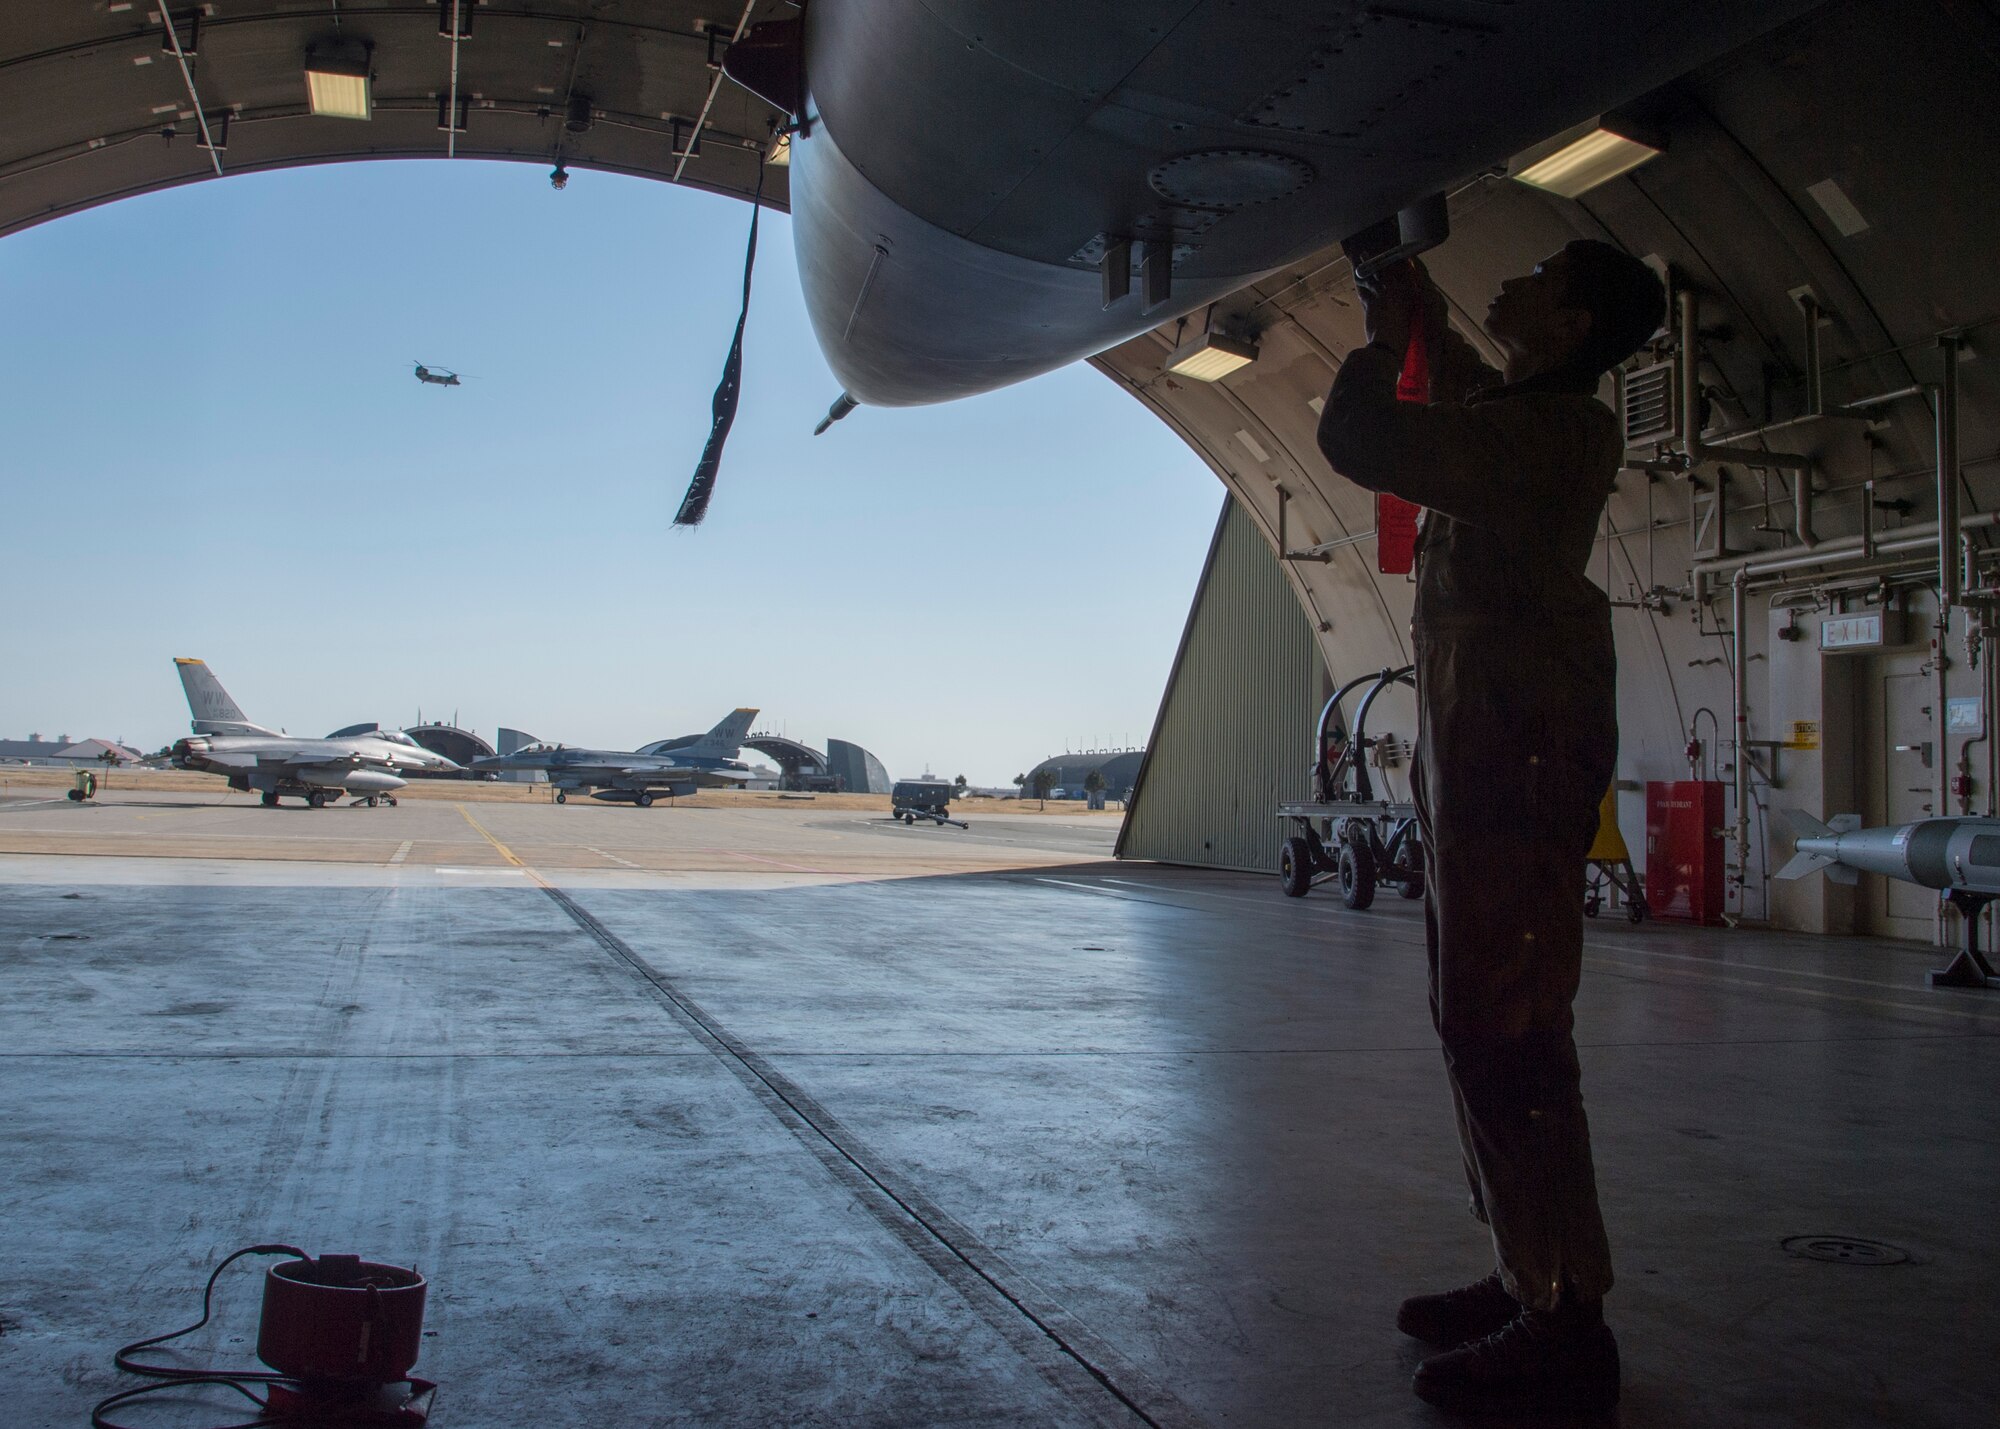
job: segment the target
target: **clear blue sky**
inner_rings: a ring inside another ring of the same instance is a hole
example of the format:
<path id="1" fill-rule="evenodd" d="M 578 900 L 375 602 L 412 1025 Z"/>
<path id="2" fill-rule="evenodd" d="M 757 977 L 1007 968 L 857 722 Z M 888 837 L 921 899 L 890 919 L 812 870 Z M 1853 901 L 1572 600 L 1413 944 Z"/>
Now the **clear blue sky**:
<path id="1" fill-rule="evenodd" d="M 739 703 L 805 740 L 856 739 L 902 775 L 924 769 L 998 784 L 1064 748 L 1146 738 L 1222 496 L 1221 485 L 1164 425 L 1084 365 L 986 397 L 925 410 L 862 410 L 819 440 L 808 433 L 838 390 L 808 330 L 784 216 L 766 214 L 746 352 L 745 393 L 715 502 L 698 532 L 668 526 L 709 428 L 709 402 L 735 318 L 748 207 L 694 191 L 580 170 L 560 194 L 530 165 L 424 162 L 334 165 L 213 181 L 110 205 L 0 240 L 1 383 L 7 417 L 0 445 L 0 736 L 121 736 L 150 749 L 185 731 L 187 714 L 169 657 L 206 658 L 252 719 L 315 735 L 354 721 L 450 716 L 488 736 L 502 723 L 554 740 L 619 748 L 704 728 Z M 420 386 L 410 373 L 417 358 L 472 375 L 461 389 Z"/>

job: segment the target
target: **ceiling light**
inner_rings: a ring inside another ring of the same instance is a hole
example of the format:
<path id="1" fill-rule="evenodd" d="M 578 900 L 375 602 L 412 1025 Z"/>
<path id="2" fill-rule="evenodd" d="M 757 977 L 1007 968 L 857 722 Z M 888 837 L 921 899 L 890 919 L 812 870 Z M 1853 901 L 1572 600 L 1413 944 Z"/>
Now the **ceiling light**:
<path id="1" fill-rule="evenodd" d="M 1644 142 L 1619 130 L 1628 127 L 1601 116 L 1567 130 L 1517 155 L 1509 164 L 1509 176 L 1525 184 L 1572 199 L 1635 168 L 1660 154 L 1663 144 Z"/>
<path id="2" fill-rule="evenodd" d="M 1166 366 L 1166 372 L 1200 381 L 1212 382 L 1255 361 L 1258 350 L 1254 342 L 1214 332 L 1205 332 L 1185 342 L 1174 351 Z"/>
<path id="3" fill-rule="evenodd" d="M 372 114 L 370 86 L 370 53 L 365 45 L 350 43 L 321 45 L 308 51 L 305 66 L 310 112 L 315 115 L 361 120 L 369 120 Z"/>

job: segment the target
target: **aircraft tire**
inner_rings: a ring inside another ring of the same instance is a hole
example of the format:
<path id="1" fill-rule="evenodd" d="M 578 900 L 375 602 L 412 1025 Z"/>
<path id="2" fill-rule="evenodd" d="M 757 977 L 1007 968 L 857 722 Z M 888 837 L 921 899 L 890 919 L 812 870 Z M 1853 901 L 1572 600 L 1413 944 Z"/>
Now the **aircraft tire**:
<path id="1" fill-rule="evenodd" d="M 67 791 L 67 798 L 73 802 L 82 802 L 83 796 L 79 790 L 73 789 Z"/>
<path id="2" fill-rule="evenodd" d="M 559 790 L 554 794 L 554 802 L 560 805 L 566 803 L 566 794 Z"/>
<path id="3" fill-rule="evenodd" d="M 363 801 L 366 807 L 377 807 L 378 803 L 377 797 L 370 795 Z"/>
<path id="4" fill-rule="evenodd" d="M 307 801 L 310 808 L 319 809 L 325 806 L 327 797 L 324 791 L 316 789 L 308 794 Z"/>
<path id="5" fill-rule="evenodd" d="M 261 796 L 261 802 L 263 806 L 269 808 L 278 806 L 279 796 L 275 790 L 265 790 Z"/>
<path id="6" fill-rule="evenodd" d="M 653 797 L 649 792 L 641 791 L 635 797 L 634 803 L 641 808 L 650 808 L 654 802 Z"/>

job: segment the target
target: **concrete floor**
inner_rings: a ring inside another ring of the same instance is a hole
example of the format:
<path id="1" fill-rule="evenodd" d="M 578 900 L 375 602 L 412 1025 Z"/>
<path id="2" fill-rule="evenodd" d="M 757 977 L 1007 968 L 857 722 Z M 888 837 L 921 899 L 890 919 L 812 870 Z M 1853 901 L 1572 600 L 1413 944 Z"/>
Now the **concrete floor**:
<path id="1" fill-rule="evenodd" d="M 110 1388 L 117 1344 L 191 1321 L 207 1269 L 235 1246 L 270 1238 L 418 1265 L 434 1284 L 421 1372 L 440 1381 L 438 1426 L 1447 1424 L 1406 1389 L 1419 1352 L 1390 1323 L 1402 1295 L 1478 1276 L 1489 1264 L 1481 1230 L 1466 1217 L 1441 1067 L 1424 1009 L 1419 910 L 1392 897 L 1357 915 L 1323 891 L 1293 903 L 1269 880 L 1102 862 L 1112 821 L 978 818 L 972 832 L 902 830 L 830 813 L 457 805 L 303 812 L 155 805 L 137 796 L 99 808 L 0 806 L 0 1264 L 0 1425 L 73 1425 Z M 1626 924 L 1592 923 L 1579 1034 L 1620 1283 L 1608 1305 L 1628 1366 L 1623 1426 L 1982 1426 L 2000 1419 L 2000 1224 L 2000 996 L 1925 988 L 1928 948 Z M 233 1272 L 191 1360 L 250 1363 L 256 1271 Z M 1881 1268 L 1798 1259 L 1782 1243 L 1805 1234 L 1888 1241 L 1909 1259 Z M 227 1422 L 236 1407 L 218 1399 L 207 1416 L 150 1415 L 160 1425 Z"/>

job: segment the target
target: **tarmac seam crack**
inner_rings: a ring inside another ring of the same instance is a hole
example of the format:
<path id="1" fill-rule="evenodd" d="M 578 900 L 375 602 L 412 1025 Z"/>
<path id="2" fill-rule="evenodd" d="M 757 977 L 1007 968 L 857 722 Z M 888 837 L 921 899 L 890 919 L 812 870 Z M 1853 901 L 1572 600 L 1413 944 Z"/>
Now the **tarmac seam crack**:
<path id="1" fill-rule="evenodd" d="M 1207 1429 L 1205 1421 L 1067 1311 L 972 1232 L 878 1160 L 815 1099 L 732 1034 L 566 892 L 543 881 L 542 890 L 578 926 L 655 990 L 672 1016 L 741 1080 L 775 1118 L 796 1135 L 877 1220 L 977 1311 L 1051 1383 L 1086 1411 L 1099 1411 L 1098 1391 L 1106 1394 L 1152 1429 Z M 988 1295 L 996 1295 L 1012 1310 L 1015 1332 L 987 1309 Z"/>

